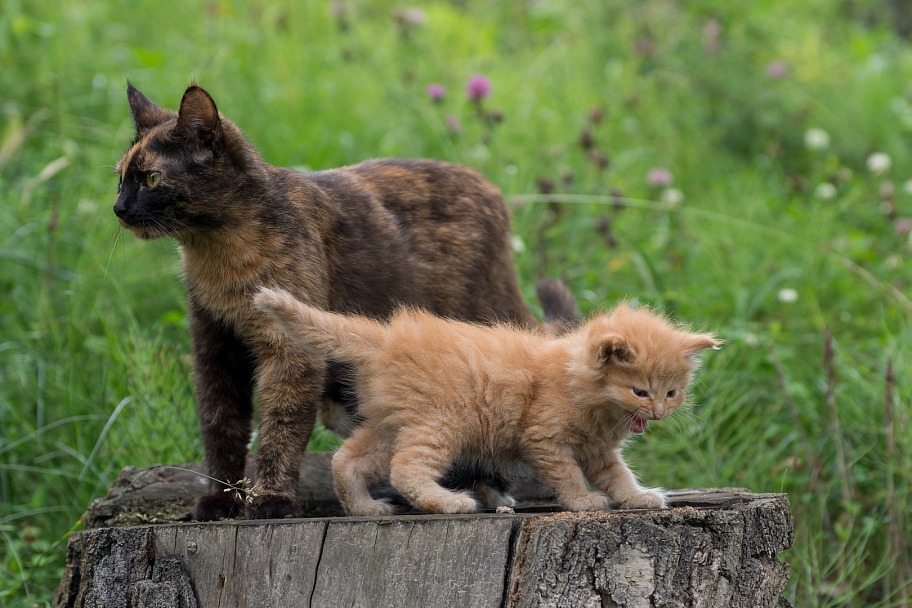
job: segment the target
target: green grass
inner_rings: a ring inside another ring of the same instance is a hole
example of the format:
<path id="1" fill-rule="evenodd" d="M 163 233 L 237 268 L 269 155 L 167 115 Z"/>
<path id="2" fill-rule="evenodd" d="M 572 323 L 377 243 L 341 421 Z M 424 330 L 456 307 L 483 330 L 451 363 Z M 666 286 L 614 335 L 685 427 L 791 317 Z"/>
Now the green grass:
<path id="1" fill-rule="evenodd" d="M 910 602 L 912 501 L 907 480 L 912 472 L 910 242 L 904 219 L 912 216 L 912 163 L 906 151 L 912 127 L 912 47 L 878 22 L 889 24 L 886 2 L 727 3 L 720 0 L 625 2 L 614 0 L 490 3 L 477 0 L 424 2 L 422 23 L 397 27 L 394 2 L 349 2 L 342 18 L 318 1 L 277 8 L 266 2 L 84 2 L 33 3 L 11 0 L 0 5 L 0 398 L 0 604 L 12 606 L 45 605 L 60 577 L 67 537 L 91 499 L 102 496 L 122 466 L 189 462 L 202 458 L 193 404 L 185 304 L 176 249 L 171 242 L 140 242 L 120 232 L 111 212 L 117 183 L 110 169 L 133 135 L 124 92 L 126 78 L 161 104 L 175 108 L 186 85 L 196 78 L 273 164 L 325 168 L 379 156 L 429 156 L 469 164 L 501 186 L 512 205 L 519 277 L 531 305 L 537 277 L 564 276 L 587 312 L 626 297 L 653 304 L 727 339 L 727 347 L 707 356 L 697 390 L 698 407 L 649 432 L 627 455 L 645 482 L 668 487 L 745 486 L 759 492 L 788 492 L 797 526 L 788 596 L 800 606 L 902 606 Z M 465 81 L 476 72 L 489 76 L 494 91 L 479 110 L 465 99 Z M 651 167 L 667 167 L 683 199 L 676 203 L 645 179 Z M 808 149 L 803 138 L 810 127 L 826 130 L 830 144 L 823 150 Z M 610 165 L 600 169 L 580 143 L 585 128 Z M 865 164 L 877 150 L 891 156 L 892 168 L 877 176 Z M 424 90 L 433 81 L 448 88 L 442 104 L 431 103 Z M 892 408 L 886 403 L 888 361 L 893 365 Z M 833 199 L 814 194 L 823 181 L 836 186 Z M 824 331 L 832 334 L 833 356 L 824 359 Z M 335 445 L 325 431 L 314 440 L 318 449 Z M 551 198 L 536 194 L 543 180 L 554 186 Z M 448 115 L 460 121 L 457 134 L 447 126 Z M 483 118 L 496 109 L 500 123 Z"/>

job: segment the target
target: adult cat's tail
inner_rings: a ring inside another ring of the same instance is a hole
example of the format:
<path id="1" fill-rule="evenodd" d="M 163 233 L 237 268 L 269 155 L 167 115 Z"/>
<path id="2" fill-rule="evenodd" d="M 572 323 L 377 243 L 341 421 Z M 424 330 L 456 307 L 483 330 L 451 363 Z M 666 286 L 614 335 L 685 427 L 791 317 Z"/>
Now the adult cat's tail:
<path id="1" fill-rule="evenodd" d="M 582 321 L 582 316 L 568 287 L 558 280 L 551 279 L 539 282 L 536 286 L 537 296 L 542 305 L 545 318 L 544 328 L 551 333 L 560 334 L 578 327 Z"/>
<path id="2" fill-rule="evenodd" d="M 329 312 L 303 303 L 286 291 L 261 288 L 254 298 L 254 305 L 275 321 L 279 329 L 295 343 L 308 350 L 343 362 L 357 362 L 374 350 L 382 343 L 386 329 L 380 322 L 363 317 L 351 316 Z"/>

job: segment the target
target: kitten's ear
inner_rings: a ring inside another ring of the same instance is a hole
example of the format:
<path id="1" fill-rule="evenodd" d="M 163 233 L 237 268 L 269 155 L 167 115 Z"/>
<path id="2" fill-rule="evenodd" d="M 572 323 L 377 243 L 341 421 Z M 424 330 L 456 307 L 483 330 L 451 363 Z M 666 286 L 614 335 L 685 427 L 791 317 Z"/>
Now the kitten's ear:
<path id="1" fill-rule="evenodd" d="M 127 84 L 127 95 L 137 133 L 137 139 L 150 129 L 168 120 L 173 117 L 173 113 L 158 106 L 147 98 L 128 81 Z"/>
<path id="2" fill-rule="evenodd" d="M 694 357 L 699 354 L 702 350 L 709 348 L 716 350 L 720 349 L 724 342 L 715 338 L 712 334 L 707 333 L 705 334 L 686 334 L 684 338 L 683 348 L 687 356 Z"/>
<path id="3" fill-rule="evenodd" d="M 603 367 L 610 364 L 619 365 L 628 365 L 633 363 L 636 358 L 636 353 L 630 346 L 625 338 L 618 334 L 608 334 L 599 337 L 596 348 L 595 359 L 597 367 Z"/>
<path id="4" fill-rule="evenodd" d="M 185 92 L 182 98 L 179 111 L 178 120 L 175 132 L 209 146 L 219 141 L 221 134 L 221 124 L 217 108 L 210 95 L 203 89 L 195 84 L 191 84 Z"/>

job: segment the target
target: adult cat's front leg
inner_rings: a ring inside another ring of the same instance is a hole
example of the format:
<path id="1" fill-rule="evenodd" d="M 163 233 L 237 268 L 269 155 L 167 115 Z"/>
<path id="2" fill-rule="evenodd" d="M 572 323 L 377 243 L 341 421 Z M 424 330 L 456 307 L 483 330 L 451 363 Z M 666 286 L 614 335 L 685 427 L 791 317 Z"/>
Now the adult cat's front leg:
<path id="1" fill-rule="evenodd" d="M 247 508 L 247 517 L 251 519 L 270 519 L 299 515 L 297 494 L 300 463 L 313 429 L 317 408 L 324 384 L 325 363 L 317 357 L 294 349 L 285 342 L 272 344 L 268 350 L 258 352 L 257 386 L 260 409 L 260 429 L 255 480 L 256 495 Z"/>
<path id="2" fill-rule="evenodd" d="M 252 413 L 253 357 L 233 332 L 223 324 L 216 321 L 191 298 L 189 303 L 190 321 L 193 344 L 195 385 L 199 422 L 205 450 L 205 458 L 210 480 L 208 494 L 197 499 L 194 508 L 194 519 L 205 521 L 234 517 L 244 512 L 244 502 L 237 492 L 225 492 L 226 484 L 233 484 L 244 478 L 248 442 L 250 438 Z"/>
<path id="3" fill-rule="evenodd" d="M 607 451 L 600 456 L 589 458 L 584 464 L 587 476 L 596 486 L 605 491 L 620 508 L 629 509 L 658 509 L 666 507 L 666 501 L 662 492 L 658 490 L 645 488 L 640 485 L 632 472 L 623 460 L 617 448 Z"/>

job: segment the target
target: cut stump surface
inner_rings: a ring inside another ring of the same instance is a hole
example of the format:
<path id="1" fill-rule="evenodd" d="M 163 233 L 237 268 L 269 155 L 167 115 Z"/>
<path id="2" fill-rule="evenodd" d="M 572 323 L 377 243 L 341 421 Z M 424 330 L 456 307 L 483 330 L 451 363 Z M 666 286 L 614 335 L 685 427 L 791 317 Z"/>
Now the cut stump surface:
<path id="1" fill-rule="evenodd" d="M 670 509 L 566 513 L 532 499 L 512 514 L 410 515 L 372 518 L 326 517 L 339 512 L 328 478 L 328 456 L 314 453 L 306 458 L 302 473 L 302 505 L 307 513 L 324 515 L 300 519 L 195 523 L 163 523 L 189 520 L 192 497 L 206 491 L 198 476 L 171 468 L 126 469 L 107 497 L 93 504 L 86 517 L 91 528 L 70 536 L 65 574 L 55 595 L 55 606 L 157 607 L 163 608 L 280 606 L 307 607 L 560 607 L 717 607 L 746 608 L 789 606 L 781 596 L 789 577 L 789 567 L 777 555 L 792 546 L 793 528 L 786 494 L 757 494 L 737 489 L 680 491 L 670 494 Z"/>

